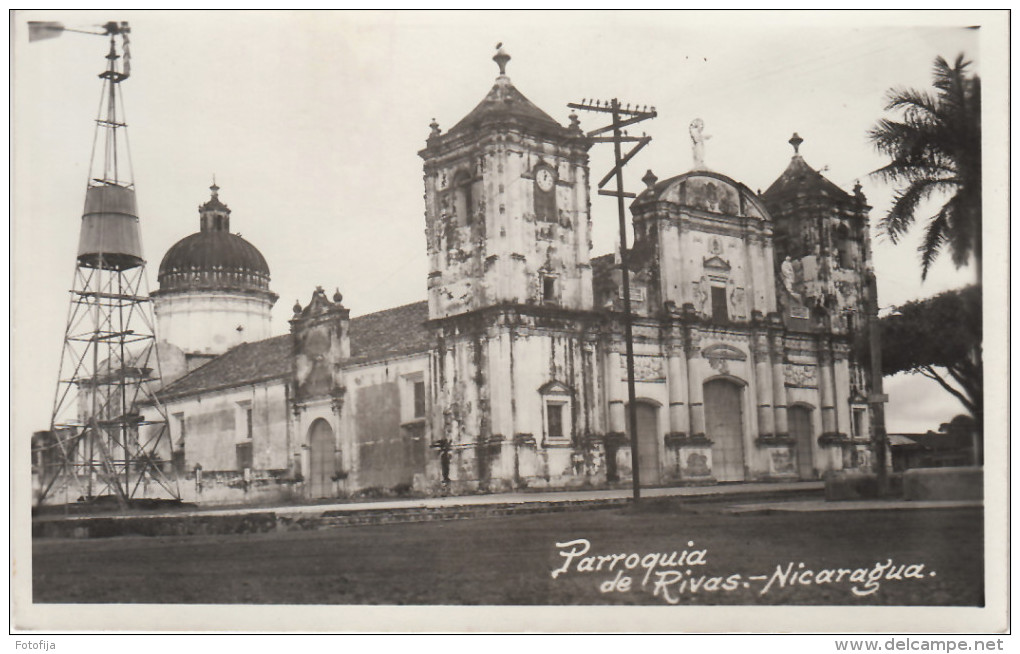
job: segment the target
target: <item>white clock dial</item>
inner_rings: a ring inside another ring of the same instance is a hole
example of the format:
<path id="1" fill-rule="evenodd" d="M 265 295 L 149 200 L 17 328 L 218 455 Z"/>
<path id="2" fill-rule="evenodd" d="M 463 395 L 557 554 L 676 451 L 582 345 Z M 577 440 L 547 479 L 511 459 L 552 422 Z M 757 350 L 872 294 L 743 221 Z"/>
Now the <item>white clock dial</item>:
<path id="1" fill-rule="evenodd" d="M 545 168 L 540 168 L 536 174 L 536 179 L 538 187 L 543 191 L 548 192 L 553 188 L 555 180 L 551 172 Z"/>

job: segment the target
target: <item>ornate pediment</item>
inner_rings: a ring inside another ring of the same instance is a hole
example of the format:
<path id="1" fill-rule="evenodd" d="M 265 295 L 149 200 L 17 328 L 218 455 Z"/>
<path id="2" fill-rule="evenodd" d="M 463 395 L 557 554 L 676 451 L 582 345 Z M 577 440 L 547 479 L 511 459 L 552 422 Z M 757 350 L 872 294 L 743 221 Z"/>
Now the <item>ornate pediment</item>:
<path id="1" fill-rule="evenodd" d="M 542 385 L 539 389 L 539 393 L 543 395 L 551 394 L 572 395 L 573 393 L 573 389 L 559 381 L 553 380 Z"/>
<path id="2" fill-rule="evenodd" d="M 300 303 L 296 303 L 293 310 L 294 315 L 291 321 L 293 323 L 309 320 L 330 313 L 347 311 L 342 304 L 342 296 L 338 289 L 334 294 L 332 303 L 327 297 L 326 293 L 321 286 L 317 286 L 308 305 L 302 308 Z"/>
<path id="3" fill-rule="evenodd" d="M 702 353 L 705 358 L 710 358 L 743 361 L 747 359 L 747 355 L 742 351 L 732 346 L 724 344 L 715 344 L 702 349 Z"/>
<path id="4" fill-rule="evenodd" d="M 717 255 L 710 257 L 703 258 L 703 265 L 706 270 L 709 270 L 723 272 L 728 272 L 731 270 L 731 266 L 728 262 Z"/>

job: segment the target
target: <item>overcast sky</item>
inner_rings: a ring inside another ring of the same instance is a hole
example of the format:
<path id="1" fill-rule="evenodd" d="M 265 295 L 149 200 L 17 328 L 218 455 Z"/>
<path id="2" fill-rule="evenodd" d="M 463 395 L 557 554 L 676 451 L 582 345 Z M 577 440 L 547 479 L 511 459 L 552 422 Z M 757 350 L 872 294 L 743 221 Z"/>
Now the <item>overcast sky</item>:
<path id="1" fill-rule="evenodd" d="M 705 120 L 707 166 L 763 191 L 785 168 L 793 152 L 787 140 L 798 131 L 805 160 L 847 191 L 860 179 L 876 222 L 888 207 L 891 191 L 867 176 L 883 162 L 866 141 L 866 131 L 883 113 L 886 92 L 891 86 L 928 87 L 933 59 L 965 53 L 982 71 L 982 43 L 989 31 L 962 28 L 979 22 L 973 14 L 880 14 L 876 16 L 779 13 L 511 13 L 111 12 L 20 12 L 14 19 L 13 317 L 15 379 L 15 408 L 15 433 L 45 428 L 49 421 L 77 240 L 107 40 L 75 33 L 28 45 L 26 20 L 58 20 L 72 28 L 125 19 L 131 23 L 132 76 L 123 86 L 150 288 L 155 289 L 157 265 L 172 243 L 198 230 L 197 206 L 207 200 L 213 174 L 232 213 L 231 226 L 265 254 L 279 301 L 273 312 L 273 333 L 285 333 L 295 299 L 306 304 L 315 286 L 339 287 L 354 316 L 426 298 L 426 262 L 421 150 L 434 117 L 445 131 L 471 110 L 489 90 L 499 70 L 490 59 L 499 40 L 513 57 L 506 71 L 522 94 L 565 125 L 570 101 L 600 97 L 656 106 L 660 117 L 641 125 L 654 139 L 627 169 L 627 187 L 637 189 L 647 168 L 663 178 L 686 172 L 692 164 L 688 125 L 695 116 Z M 914 237 L 895 247 L 877 235 L 874 241 L 881 305 L 890 306 L 972 282 L 973 271 L 955 269 L 946 257 L 921 284 Z M 924 431 L 962 411 L 935 383 L 897 378 L 890 381 L 889 431 Z M 614 248 L 615 200 L 592 195 L 595 255 Z M 590 164 L 595 180 L 608 170 L 612 148 L 594 145 Z M 596 117 L 581 115 L 583 129 L 599 127 Z"/>

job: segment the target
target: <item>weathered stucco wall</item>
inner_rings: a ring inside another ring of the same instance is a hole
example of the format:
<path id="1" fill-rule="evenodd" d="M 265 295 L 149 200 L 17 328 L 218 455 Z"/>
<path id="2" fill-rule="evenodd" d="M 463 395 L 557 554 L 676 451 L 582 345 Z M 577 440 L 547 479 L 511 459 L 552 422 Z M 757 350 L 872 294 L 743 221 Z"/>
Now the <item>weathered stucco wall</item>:
<path id="1" fill-rule="evenodd" d="M 221 471 L 243 472 L 238 465 L 237 445 L 251 442 L 252 470 L 280 470 L 288 468 L 289 418 L 286 387 L 283 381 L 275 381 L 169 401 L 165 404 L 174 448 L 179 450 L 183 437 L 184 451 L 184 470 L 191 471 L 199 464 L 206 473 Z M 251 440 L 247 438 L 247 410 L 251 409 Z"/>
<path id="2" fill-rule="evenodd" d="M 565 485 L 593 482 L 601 472 L 596 449 L 604 429 L 604 417 L 597 407 L 602 393 L 597 352 L 597 331 L 591 331 L 584 321 L 551 311 L 533 314 L 523 309 L 495 313 L 483 319 L 468 318 L 440 326 L 439 350 L 433 355 L 434 380 L 437 390 L 437 405 L 432 417 L 434 430 L 451 444 L 451 480 L 467 486 L 502 487 Z M 560 436 L 551 431 L 547 406 L 556 404 L 561 421 Z"/>
<path id="3" fill-rule="evenodd" d="M 582 309 L 591 308 L 590 221 L 588 212 L 587 159 L 585 148 L 577 143 L 554 143 L 511 132 L 504 138 L 490 136 L 468 141 L 446 152 L 426 156 L 425 174 L 427 239 L 430 264 L 429 287 L 430 317 L 447 317 L 500 302 L 525 303 L 552 303 L 569 308 Z M 539 170 L 549 171 L 554 181 L 548 191 L 541 189 L 535 176 Z M 552 280 L 551 294 L 546 292 L 544 278 Z"/>
<path id="4" fill-rule="evenodd" d="M 438 469 L 437 451 L 431 447 L 432 440 L 426 417 L 433 403 L 428 365 L 430 357 L 423 355 L 393 359 L 349 368 L 344 371 L 346 395 L 341 414 L 340 438 L 344 449 L 351 453 L 351 475 L 347 481 L 347 489 L 379 488 L 401 492 L 415 488 L 426 488 L 426 466 Z M 417 416 L 414 385 L 424 383 L 425 406 L 422 414 Z M 438 474 L 434 472 L 427 477 L 436 482 Z"/>

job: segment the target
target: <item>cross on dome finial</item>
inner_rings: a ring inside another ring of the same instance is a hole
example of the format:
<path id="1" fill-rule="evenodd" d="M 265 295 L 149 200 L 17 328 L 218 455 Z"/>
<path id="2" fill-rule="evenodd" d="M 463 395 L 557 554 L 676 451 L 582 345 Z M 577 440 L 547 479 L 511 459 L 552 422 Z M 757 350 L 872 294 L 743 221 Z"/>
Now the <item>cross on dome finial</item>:
<path id="1" fill-rule="evenodd" d="M 212 198 L 218 198 L 218 192 L 219 188 L 216 182 L 215 174 L 213 174 L 213 178 L 212 185 L 209 187 L 212 192 Z"/>
<path id="2" fill-rule="evenodd" d="M 506 72 L 505 71 L 507 62 L 511 59 L 510 55 L 503 49 L 503 43 L 501 42 L 496 44 L 497 51 L 493 58 L 499 67 L 500 72 L 500 76 L 505 76 Z"/>
<path id="3" fill-rule="evenodd" d="M 793 146 L 795 152 L 795 156 L 799 156 L 799 147 L 804 140 L 795 132 L 791 138 L 788 142 Z"/>

